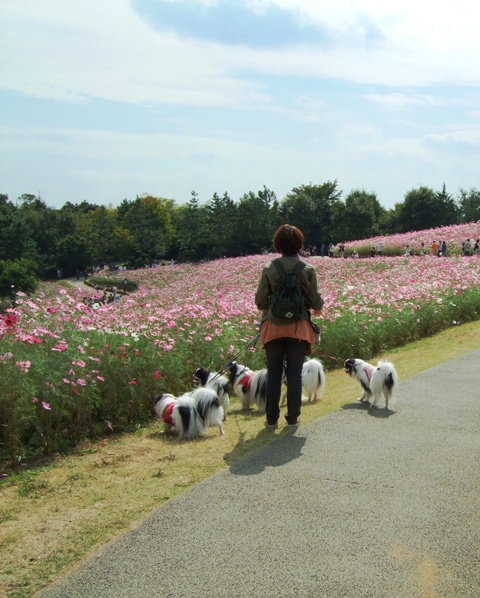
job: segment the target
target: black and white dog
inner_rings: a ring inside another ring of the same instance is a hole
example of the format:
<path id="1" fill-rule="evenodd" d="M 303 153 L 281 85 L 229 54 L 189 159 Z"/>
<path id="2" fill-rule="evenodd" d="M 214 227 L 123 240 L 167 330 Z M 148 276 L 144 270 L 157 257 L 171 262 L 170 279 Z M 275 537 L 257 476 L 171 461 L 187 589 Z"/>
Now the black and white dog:
<path id="1" fill-rule="evenodd" d="M 256 405 L 261 413 L 265 413 L 266 405 L 266 395 L 267 369 L 253 371 L 247 367 L 236 362 L 233 362 L 229 367 L 229 372 L 230 382 L 235 393 L 241 402 L 243 411 L 249 409 Z"/>
<path id="2" fill-rule="evenodd" d="M 322 362 L 316 359 L 310 359 L 304 363 L 302 370 L 302 385 L 307 393 L 309 402 L 319 400 L 322 398 L 326 388 L 326 379 Z"/>
<path id="3" fill-rule="evenodd" d="M 302 395 L 302 403 L 320 400 L 322 398 L 326 388 L 326 379 L 322 362 L 316 359 L 310 359 L 303 364 L 302 371 L 302 385 L 308 396 Z M 286 401 L 287 392 L 284 392 L 281 404 L 283 405 Z M 286 386 L 286 377 L 284 374 L 284 383 Z"/>
<path id="4" fill-rule="evenodd" d="M 358 399 L 362 402 L 370 402 L 370 406 L 377 406 L 381 400 L 383 395 L 385 402 L 385 409 L 388 409 L 389 401 L 394 404 L 395 398 L 394 394 L 399 382 L 398 376 L 393 364 L 388 361 L 379 361 L 376 367 L 360 359 L 355 359 L 351 358 L 344 361 L 344 369 L 347 374 L 361 384 L 363 391 L 362 396 Z"/>
<path id="5" fill-rule="evenodd" d="M 191 396 L 187 394 L 177 398 L 173 395 L 169 393 L 164 393 L 159 396 L 155 405 L 154 410 L 157 415 L 164 423 L 164 428 L 165 432 L 175 432 L 179 438 L 192 438 L 199 435 L 202 424 L 196 407 Z"/>
<path id="6" fill-rule="evenodd" d="M 227 377 L 218 373 L 214 372 L 202 367 L 198 367 L 193 375 L 194 384 L 199 384 L 203 387 L 212 388 L 216 393 L 219 399 L 221 405 L 224 411 L 224 419 L 227 420 L 227 412 L 230 404 L 229 393 L 229 381 Z"/>
<path id="7" fill-rule="evenodd" d="M 172 394 L 166 393 L 160 395 L 154 408 L 155 412 L 164 423 L 165 431 L 173 431 L 181 438 L 194 438 L 206 433 L 211 426 L 218 426 L 220 435 L 224 435 L 223 424 L 224 413 L 218 397 L 213 389 L 202 387 L 176 398 Z"/>
<path id="8" fill-rule="evenodd" d="M 203 430 L 199 433 L 206 433 L 209 427 L 216 426 L 219 428 L 220 435 L 224 434 L 223 424 L 222 423 L 224 419 L 224 410 L 217 394 L 212 388 L 204 387 L 200 387 L 200 388 L 193 390 L 190 394 L 196 406 L 198 413 L 203 424 Z"/>

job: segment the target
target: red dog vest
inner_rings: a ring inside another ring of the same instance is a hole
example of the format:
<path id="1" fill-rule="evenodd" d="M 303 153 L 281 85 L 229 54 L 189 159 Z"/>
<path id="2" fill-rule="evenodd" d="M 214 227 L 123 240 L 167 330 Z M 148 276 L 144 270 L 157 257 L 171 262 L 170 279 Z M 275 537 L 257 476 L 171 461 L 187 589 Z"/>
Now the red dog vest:
<path id="1" fill-rule="evenodd" d="M 173 409 L 175 405 L 176 404 L 172 402 L 172 403 L 168 405 L 165 409 L 163 413 L 163 418 L 164 422 L 172 426 L 175 426 L 172 416 Z"/>

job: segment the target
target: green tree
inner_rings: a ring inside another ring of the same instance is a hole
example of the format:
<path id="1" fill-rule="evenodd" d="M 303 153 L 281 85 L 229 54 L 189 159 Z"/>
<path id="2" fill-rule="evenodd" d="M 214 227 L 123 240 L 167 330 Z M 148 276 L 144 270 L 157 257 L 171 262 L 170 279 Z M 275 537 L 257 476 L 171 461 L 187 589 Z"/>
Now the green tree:
<path id="1" fill-rule="evenodd" d="M 133 262 L 139 264 L 151 263 L 165 256 L 174 236 L 174 230 L 171 223 L 174 200 L 159 198 L 145 194 L 131 202 L 124 201 L 118 208 L 119 220 L 118 224 L 128 230 L 133 239 L 132 248 L 132 253 L 128 258 Z"/>
<path id="2" fill-rule="evenodd" d="M 32 236 L 32 232 L 28 225 L 27 221 L 19 210 L 13 203 L 3 200 L 0 204 L 0 256 L 4 259 L 9 260 L 13 260 L 21 258 L 29 258 L 38 261 L 38 256 L 36 244 Z"/>
<path id="3" fill-rule="evenodd" d="M 68 235 L 59 241 L 56 259 L 56 266 L 62 270 L 64 277 L 73 276 L 77 272 L 83 272 L 89 269 L 92 265 L 92 255 L 90 249 L 90 245 L 87 239 L 77 234 Z"/>
<path id="4" fill-rule="evenodd" d="M 206 206 L 205 234 L 208 239 L 208 257 L 213 258 L 224 257 L 222 256 L 230 257 L 236 254 L 235 241 L 234 242 L 237 225 L 237 206 L 234 201 L 230 198 L 226 191 L 221 198 L 216 192 Z"/>
<path id="5" fill-rule="evenodd" d="M 206 257 L 209 249 L 208 228 L 208 211 L 207 207 L 201 205 L 197 193 L 192 190 L 190 200 L 184 205 L 177 208 L 175 215 L 175 223 L 177 242 L 177 258 L 181 261 L 196 261 Z"/>
<path id="6" fill-rule="evenodd" d="M 12 305 L 14 305 L 16 294 L 20 291 L 27 294 L 33 293 L 36 289 L 38 285 L 37 272 L 37 268 L 36 263 L 32 260 L 23 258 L 18 260 L 0 260 L 0 297 L 7 297 L 12 301 Z"/>
<path id="7" fill-rule="evenodd" d="M 438 216 L 442 226 L 450 225 L 459 223 L 461 218 L 459 208 L 455 199 L 451 194 L 447 192 L 445 183 L 443 183 L 442 190 L 436 192 L 436 199 Z"/>
<path id="8" fill-rule="evenodd" d="M 295 188 L 289 193 L 281 204 L 280 211 L 284 221 L 299 227 L 305 235 L 305 246 L 314 245 L 318 248 L 322 242 L 334 242 L 343 240 L 341 225 L 338 219 L 338 215 L 341 211 L 341 192 L 338 188 L 338 184 L 336 180 L 317 185 L 310 184 Z"/>
<path id="9" fill-rule="evenodd" d="M 475 188 L 471 188 L 470 190 L 460 189 L 458 198 L 458 202 L 461 221 L 466 223 L 480 220 L 480 191 Z"/>
<path id="10" fill-rule="evenodd" d="M 335 215 L 336 228 L 342 231 L 342 235 L 344 241 L 355 240 L 371 237 L 381 233 L 380 222 L 386 211 L 378 201 L 375 193 L 369 193 L 364 190 L 353 190 L 346 196 L 344 208 Z"/>
<path id="11" fill-rule="evenodd" d="M 404 232 L 427 229 L 455 223 L 458 218 L 458 214 L 454 200 L 446 191 L 444 186 L 442 192 L 437 193 L 432 189 L 425 186 L 418 187 L 420 188 L 410 190 L 405 196 L 404 202 L 395 206 L 397 223 L 399 232 Z"/>
<path id="12" fill-rule="evenodd" d="M 113 232 L 117 224 L 117 211 L 113 209 L 102 206 L 84 212 L 79 218 L 76 231 L 80 236 L 88 241 L 89 245 L 89 250 L 93 263 L 99 265 L 113 262 L 114 256 Z"/>
<path id="13" fill-rule="evenodd" d="M 235 254 L 255 254 L 271 248 L 273 236 L 280 223 L 280 212 L 279 203 L 274 192 L 264 186 L 262 190 L 259 190 L 256 194 L 251 191 L 243 195 L 239 202 L 235 224 L 235 229 L 233 235 L 235 250 Z"/>

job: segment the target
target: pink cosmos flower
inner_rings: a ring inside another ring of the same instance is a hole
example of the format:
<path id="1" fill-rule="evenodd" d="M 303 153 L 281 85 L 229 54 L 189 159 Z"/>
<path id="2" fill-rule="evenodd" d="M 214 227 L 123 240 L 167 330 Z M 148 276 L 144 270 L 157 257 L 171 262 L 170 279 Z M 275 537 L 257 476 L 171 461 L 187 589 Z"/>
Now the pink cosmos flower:
<path id="1" fill-rule="evenodd" d="M 76 365 L 80 367 L 85 368 L 86 364 L 83 360 L 75 360 L 77 361 L 72 361 L 72 365 Z"/>
<path id="2" fill-rule="evenodd" d="M 51 350 L 55 352 L 59 352 L 66 351 L 68 348 L 68 344 L 64 341 L 60 341 L 60 342 L 56 344 L 56 346 L 51 349 Z"/>
<path id="3" fill-rule="evenodd" d="M 153 375 L 154 379 L 156 380 L 160 378 L 161 376 L 161 374 L 159 370 L 156 370 Z"/>
<path id="4" fill-rule="evenodd" d="M 77 384 L 81 386 L 86 386 L 87 384 L 86 380 L 82 379 L 77 379 Z"/>
<path id="5" fill-rule="evenodd" d="M 46 402 L 42 401 L 42 407 L 46 410 L 51 410 L 50 404 Z"/>
<path id="6" fill-rule="evenodd" d="M 138 383 L 134 380 L 132 380 L 127 383 L 130 385 L 135 385 Z"/>
<path id="7" fill-rule="evenodd" d="M 36 403 L 38 402 L 38 398 L 36 397 L 32 397 L 32 403 Z"/>

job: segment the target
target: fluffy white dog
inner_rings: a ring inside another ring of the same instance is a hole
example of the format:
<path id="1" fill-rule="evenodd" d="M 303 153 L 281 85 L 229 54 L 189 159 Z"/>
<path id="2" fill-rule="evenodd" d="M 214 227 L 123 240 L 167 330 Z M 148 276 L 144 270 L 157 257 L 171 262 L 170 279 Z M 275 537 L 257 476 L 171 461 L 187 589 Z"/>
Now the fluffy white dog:
<path id="1" fill-rule="evenodd" d="M 195 405 L 190 395 L 184 395 L 178 398 L 169 393 L 164 393 L 159 396 L 155 405 L 154 410 L 157 415 L 164 423 L 164 428 L 165 432 L 175 432 L 179 438 L 192 438 L 198 436 L 202 427 L 202 423 Z"/>
<path id="2" fill-rule="evenodd" d="M 308 396 L 302 395 L 302 402 L 310 402 L 319 400 L 322 398 L 326 388 L 326 379 L 322 362 L 316 359 L 310 359 L 303 364 L 302 373 L 302 385 Z M 286 391 L 282 397 L 282 406 L 286 401 Z M 286 378 L 284 375 L 284 383 L 286 386 Z"/>
<path id="3" fill-rule="evenodd" d="M 253 371 L 243 365 L 233 362 L 229 368 L 230 381 L 235 393 L 240 400 L 244 410 L 249 409 L 256 405 L 261 413 L 265 413 L 266 403 L 266 393 L 267 369 Z"/>
<path id="4" fill-rule="evenodd" d="M 154 408 L 155 413 L 164 421 L 165 431 L 173 431 L 181 438 L 194 438 L 206 433 L 211 426 L 219 426 L 220 436 L 224 434 L 223 426 L 224 412 L 217 395 L 213 389 L 202 387 L 177 398 L 168 393 L 160 395 Z"/>
<path id="5" fill-rule="evenodd" d="M 212 388 L 216 393 L 219 399 L 221 405 L 224 411 L 224 419 L 227 420 L 227 412 L 230 404 L 229 393 L 229 381 L 227 377 L 216 372 L 213 372 L 203 367 L 198 367 L 193 375 L 194 383 L 199 384 L 204 387 Z"/>
<path id="6" fill-rule="evenodd" d="M 361 384 L 363 391 L 362 396 L 358 399 L 362 402 L 370 402 L 370 406 L 377 406 L 381 401 L 383 395 L 385 403 L 385 408 L 388 409 L 389 401 L 393 404 L 395 400 L 394 394 L 399 382 L 398 376 L 393 364 L 388 361 L 379 361 L 376 367 L 371 364 L 360 359 L 347 359 L 344 363 L 344 369 L 347 374 Z"/>
<path id="7" fill-rule="evenodd" d="M 310 359 L 304 363 L 302 370 L 302 385 L 307 393 L 309 402 L 314 401 L 321 400 L 326 388 L 326 379 L 322 362 L 316 359 Z"/>

